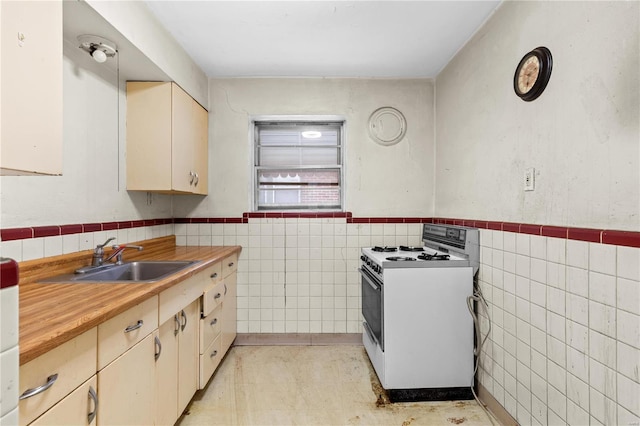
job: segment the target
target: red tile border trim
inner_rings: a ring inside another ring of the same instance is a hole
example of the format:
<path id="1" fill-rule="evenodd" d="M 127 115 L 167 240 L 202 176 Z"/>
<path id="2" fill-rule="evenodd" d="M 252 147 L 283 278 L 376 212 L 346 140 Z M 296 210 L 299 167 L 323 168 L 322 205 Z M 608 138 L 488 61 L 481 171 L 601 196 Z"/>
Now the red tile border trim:
<path id="1" fill-rule="evenodd" d="M 346 223 L 365 224 L 391 224 L 430 223 L 469 226 L 483 229 L 496 230 L 542 236 L 640 248 L 640 232 L 630 231 L 564 227 L 545 225 L 453 218 L 413 217 L 353 217 L 352 212 L 332 212 L 318 213 L 296 212 L 246 212 L 240 217 L 168 218 L 151 219 L 111 222 L 42 226 L 0 229 L 0 241 L 10 241 L 61 235 L 132 228 L 169 224 L 239 224 L 248 223 L 249 219 L 262 218 L 344 218 Z"/>
<path id="2" fill-rule="evenodd" d="M 15 228 L 10 228 L 0 229 L 0 241 L 10 241 L 36 238 L 66 235 L 82 233 L 125 229 L 174 223 L 173 219 L 169 218 L 164 218 L 160 219 L 155 219 L 128 221 L 79 224 L 72 224 Z"/>
<path id="3" fill-rule="evenodd" d="M 640 232 L 621 231 L 611 230 L 604 230 L 602 233 L 602 243 L 616 245 L 632 247 L 640 247 Z"/>

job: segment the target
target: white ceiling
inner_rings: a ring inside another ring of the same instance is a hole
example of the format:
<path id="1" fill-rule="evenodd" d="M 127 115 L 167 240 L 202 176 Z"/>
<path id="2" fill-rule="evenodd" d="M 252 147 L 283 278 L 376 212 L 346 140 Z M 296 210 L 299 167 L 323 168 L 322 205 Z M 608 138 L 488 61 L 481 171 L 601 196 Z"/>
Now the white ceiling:
<path id="1" fill-rule="evenodd" d="M 450 1 L 178 1 L 146 0 L 148 7 L 209 77 L 435 77 L 494 11 L 502 0 Z"/>

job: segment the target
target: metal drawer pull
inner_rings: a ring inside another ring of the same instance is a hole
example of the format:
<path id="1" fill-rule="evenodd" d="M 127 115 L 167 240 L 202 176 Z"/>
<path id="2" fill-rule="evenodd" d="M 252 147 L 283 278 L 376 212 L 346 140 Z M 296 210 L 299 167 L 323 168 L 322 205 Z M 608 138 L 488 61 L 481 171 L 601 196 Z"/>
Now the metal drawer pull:
<path id="1" fill-rule="evenodd" d="M 47 378 L 47 382 L 43 385 L 32 389 L 27 389 L 21 396 L 20 394 L 19 400 L 21 400 L 29 398 L 45 391 L 51 387 L 54 384 L 58 377 L 58 373 L 51 375 Z"/>
<path id="2" fill-rule="evenodd" d="M 228 265 L 229 268 L 233 267 L 234 263 L 235 262 L 230 262 Z"/>
<path id="3" fill-rule="evenodd" d="M 136 324 L 135 325 L 131 325 L 125 328 L 124 332 L 127 333 L 131 332 L 140 328 L 143 326 L 143 320 L 138 320 Z"/>
<path id="4" fill-rule="evenodd" d="M 195 176 L 193 172 L 194 171 L 190 171 L 189 173 L 190 179 L 189 181 L 190 185 L 193 184 Z"/>
<path id="5" fill-rule="evenodd" d="M 93 400 L 94 404 L 94 409 L 93 411 L 88 413 L 88 422 L 90 425 L 95 418 L 97 414 L 98 410 L 98 398 L 96 393 L 92 386 L 90 386 L 88 391 L 89 397 Z"/>
<path id="6" fill-rule="evenodd" d="M 213 326 L 218 323 L 216 322 L 218 321 L 217 318 L 215 318 L 210 322 L 210 326 Z"/>
<path id="7" fill-rule="evenodd" d="M 154 359 L 157 361 L 161 355 L 162 347 L 160 340 L 158 336 L 156 336 L 154 337 L 155 345 L 156 345 L 158 349 L 157 352 L 154 353 Z"/>
<path id="8" fill-rule="evenodd" d="M 218 351 L 216 350 L 215 350 L 211 353 L 210 358 L 216 357 L 215 356 L 217 355 Z"/>
<path id="9" fill-rule="evenodd" d="M 183 309 L 181 312 L 181 315 L 184 321 L 181 326 L 181 331 L 185 331 L 184 330 L 187 324 L 187 317 Z"/>
<path id="10" fill-rule="evenodd" d="M 210 278 L 214 279 L 218 276 L 217 272 L 214 272 L 214 273 L 210 275 Z"/>
<path id="11" fill-rule="evenodd" d="M 214 299 L 219 299 L 222 295 L 221 293 L 217 293 L 214 297 Z"/>
<path id="12" fill-rule="evenodd" d="M 175 336 L 179 333 L 181 324 L 177 313 L 176 315 L 175 313 L 174 318 L 175 323 L 174 336 Z"/>
<path id="13" fill-rule="evenodd" d="M 197 186 L 199 182 L 199 176 L 197 172 L 193 174 L 195 174 L 195 181 L 194 186 Z"/>

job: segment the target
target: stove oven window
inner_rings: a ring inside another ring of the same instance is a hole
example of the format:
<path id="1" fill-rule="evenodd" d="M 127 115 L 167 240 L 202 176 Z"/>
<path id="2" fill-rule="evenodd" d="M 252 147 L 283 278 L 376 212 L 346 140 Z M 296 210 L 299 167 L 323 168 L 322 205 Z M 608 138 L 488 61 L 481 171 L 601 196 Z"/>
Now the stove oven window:
<path id="1" fill-rule="evenodd" d="M 254 136 L 255 150 L 254 155 L 255 177 L 254 206 L 257 211 L 280 210 L 342 210 L 343 140 L 343 121 L 254 121 Z"/>

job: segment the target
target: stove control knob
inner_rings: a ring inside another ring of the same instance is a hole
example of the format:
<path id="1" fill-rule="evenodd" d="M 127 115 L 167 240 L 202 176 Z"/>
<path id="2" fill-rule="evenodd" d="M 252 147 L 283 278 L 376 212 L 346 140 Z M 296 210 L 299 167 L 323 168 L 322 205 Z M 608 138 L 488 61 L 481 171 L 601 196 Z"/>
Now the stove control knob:
<path id="1" fill-rule="evenodd" d="M 366 259 L 367 258 L 363 255 L 361 255 L 360 258 L 362 261 L 365 261 Z"/>
<path id="2" fill-rule="evenodd" d="M 366 262 L 367 265 L 370 266 L 372 265 L 370 264 L 372 264 L 370 260 L 367 259 Z"/>

